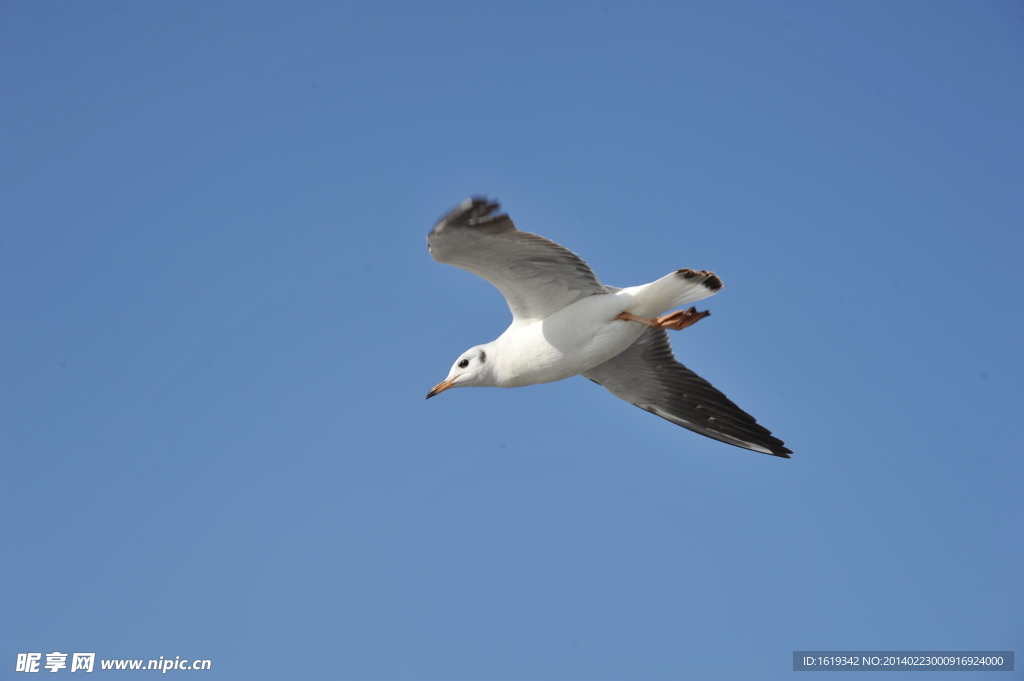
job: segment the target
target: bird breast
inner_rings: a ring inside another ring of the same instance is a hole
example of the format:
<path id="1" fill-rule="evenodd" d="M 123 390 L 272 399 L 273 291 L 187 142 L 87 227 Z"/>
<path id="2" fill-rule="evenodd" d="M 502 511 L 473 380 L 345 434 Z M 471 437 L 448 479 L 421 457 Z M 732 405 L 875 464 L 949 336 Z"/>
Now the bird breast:
<path id="1" fill-rule="evenodd" d="M 541 320 L 515 321 L 498 340 L 502 345 L 502 359 L 498 374 L 501 385 L 511 387 L 556 381 L 587 371 L 624 351 L 642 334 L 645 328 L 642 324 L 614 319 L 625 308 L 626 302 L 617 293 L 586 297 Z"/>

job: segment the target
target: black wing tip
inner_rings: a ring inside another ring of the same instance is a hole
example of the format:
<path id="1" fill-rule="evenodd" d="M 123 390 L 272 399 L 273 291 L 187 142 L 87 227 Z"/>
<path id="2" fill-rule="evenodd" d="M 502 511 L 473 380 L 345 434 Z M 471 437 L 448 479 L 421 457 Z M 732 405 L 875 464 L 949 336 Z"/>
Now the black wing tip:
<path id="1" fill-rule="evenodd" d="M 496 200 L 491 200 L 484 196 L 477 195 L 465 199 L 443 216 L 434 226 L 432 233 L 439 232 L 450 226 L 476 226 L 488 223 L 506 217 L 508 217 L 500 212 L 500 203 Z"/>
<path id="2" fill-rule="evenodd" d="M 792 450 L 785 446 L 784 442 L 770 433 L 770 431 L 766 431 L 767 437 L 761 439 L 756 444 L 767 449 L 771 455 L 787 459 L 791 458 Z"/>
<path id="3" fill-rule="evenodd" d="M 790 459 L 792 452 L 782 441 L 770 435 L 765 438 L 743 439 L 735 435 L 727 437 L 719 437 L 725 433 L 718 433 L 699 431 L 695 432 L 728 444 L 755 452 L 762 453 L 781 458 Z"/>
<path id="4" fill-rule="evenodd" d="M 754 421 L 753 427 L 764 431 L 761 436 L 748 437 L 744 438 L 737 435 L 730 435 L 731 439 L 718 438 L 715 434 L 700 432 L 705 435 L 748 450 L 781 458 L 791 459 L 792 450 L 785 446 L 784 442 L 774 436 Z"/>

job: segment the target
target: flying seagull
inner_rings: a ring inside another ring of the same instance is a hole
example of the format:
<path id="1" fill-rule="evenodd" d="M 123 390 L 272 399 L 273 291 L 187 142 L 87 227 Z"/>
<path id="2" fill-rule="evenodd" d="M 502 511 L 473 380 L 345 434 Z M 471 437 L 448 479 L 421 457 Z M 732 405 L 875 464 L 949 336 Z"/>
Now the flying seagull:
<path id="1" fill-rule="evenodd" d="M 437 262 L 453 265 L 486 279 L 502 293 L 514 318 L 506 331 L 494 341 L 471 348 L 458 357 L 447 377 L 428 392 L 427 399 L 455 387 L 516 387 L 565 379 L 578 374 L 598 383 L 620 398 L 676 424 L 718 441 L 787 459 L 792 451 L 718 390 L 674 359 L 666 331 L 687 328 L 710 313 L 692 308 L 665 313 L 713 295 L 723 287 L 720 278 L 710 271 L 681 269 L 651 283 L 621 289 L 602 284 L 581 257 L 550 240 L 517 229 L 496 201 L 474 196 L 463 201 L 436 224 L 427 236 L 429 252 Z"/>

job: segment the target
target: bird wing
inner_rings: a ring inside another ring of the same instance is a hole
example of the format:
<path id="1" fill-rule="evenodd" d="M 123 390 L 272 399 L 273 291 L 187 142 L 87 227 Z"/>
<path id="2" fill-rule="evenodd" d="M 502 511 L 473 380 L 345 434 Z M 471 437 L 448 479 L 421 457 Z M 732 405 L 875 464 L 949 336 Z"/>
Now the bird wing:
<path id="1" fill-rule="evenodd" d="M 516 320 L 533 320 L 542 319 L 584 297 L 608 292 L 586 263 L 576 254 L 553 242 L 537 235 L 517 230 L 509 216 L 498 212 L 499 204 L 480 197 L 473 197 L 464 201 L 440 220 L 426 237 L 430 253 L 436 261 L 458 267 L 484 278 L 500 290 Z"/>
<path id="2" fill-rule="evenodd" d="M 781 441 L 709 383 L 675 360 L 665 330 L 650 328 L 622 353 L 584 373 L 585 377 L 603 386 L 618 397 L 674 423 L 706 436 L 743 448 L 787 458 L 791 452 Z"/>

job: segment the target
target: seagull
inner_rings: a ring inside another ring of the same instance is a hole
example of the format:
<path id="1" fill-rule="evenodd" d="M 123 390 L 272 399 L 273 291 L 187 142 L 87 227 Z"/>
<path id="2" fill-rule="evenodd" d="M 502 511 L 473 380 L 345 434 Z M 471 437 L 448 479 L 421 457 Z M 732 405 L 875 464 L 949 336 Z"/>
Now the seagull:
<path id="1" fill-rule="evenodd" d="M 503 294 L 513 317 L 510 326 L 496 340 L 472 347 L 458 357 L 446 378 L 426 393 L 428 399 L 454 387 L 516 387 L 557 381 L 579 374 L 600 385 L 618 397 L 684 428 L 741 448 L 785 458 L 792 453 L 783 442 L 706 381 L 674 359 L 666 331 L 686 329 L 710 313 L 692 308 L 675 310 L 717 293 L 723 286 L 718 276 L 706 270 L 679 269 L 651 283 L 623 288 L 603 285 L 579 255 L 543 237 L 518 230 L 509 216 L 500 212 L 500 203 L 481 197 L 467 198 L 435 224 L 427 238 L 429 252 L 437 262 L 461 268 L 487 280 Z"/>

